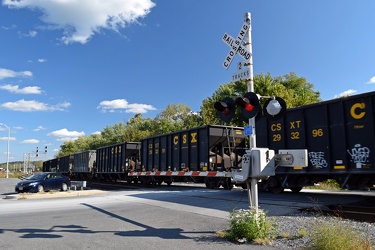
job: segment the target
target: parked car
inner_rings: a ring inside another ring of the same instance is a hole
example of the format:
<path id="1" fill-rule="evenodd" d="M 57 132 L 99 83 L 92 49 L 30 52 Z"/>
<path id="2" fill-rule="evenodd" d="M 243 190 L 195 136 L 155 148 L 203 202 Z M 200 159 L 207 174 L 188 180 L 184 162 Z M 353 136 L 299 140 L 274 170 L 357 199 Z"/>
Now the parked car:
<path id="1" fill-rule="evenodd" d="M 70 178 L 59 173 L 55 172 L 38 172 L 17 183 L 15 187 L 15 191 L 19 193 L 26 192 L 40 192 L 52 190 L 56 190 L 67 191 L 71 185 Z"/>

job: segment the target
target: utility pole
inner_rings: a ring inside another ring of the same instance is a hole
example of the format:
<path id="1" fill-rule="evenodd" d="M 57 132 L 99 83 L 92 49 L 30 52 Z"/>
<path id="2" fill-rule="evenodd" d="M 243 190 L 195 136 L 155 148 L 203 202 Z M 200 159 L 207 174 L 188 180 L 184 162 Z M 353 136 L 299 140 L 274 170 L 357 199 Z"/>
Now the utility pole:
<path id="1" fill-rule="evenodd" d="M 0 125 L 4 126 L 8 131 L 7 147 L 7 153 L 6 168 L 6 178 L 9 178 L 9 158 L 10 150 L 9 152 L 10 140 L 10 127 L 3 123 L 0 123 Z"/>

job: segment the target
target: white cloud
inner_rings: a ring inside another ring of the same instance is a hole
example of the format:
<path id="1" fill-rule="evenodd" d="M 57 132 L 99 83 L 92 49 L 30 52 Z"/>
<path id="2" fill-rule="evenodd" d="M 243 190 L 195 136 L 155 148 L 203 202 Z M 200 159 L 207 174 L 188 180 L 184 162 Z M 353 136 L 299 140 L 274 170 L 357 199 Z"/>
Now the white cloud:
<path id="1" fill-rule="evenodd" d="M 121 112 L 121 111 L 125 111 L 127 113 L 145 113 L 151 110 L 157 110 L 151 105 L 133 103 L 135 104 L 130 104 L 124 99 L 114 99 L 116 100 L 106 101 L 102 101 L 97 108 L 102 110 L 100 111 L 105 112 L 114 112 L 117 110 Z"/>
<path id="2" fill-rule="evenodd" d="M 43 63 L 47 61 L 47 59 L 41 58 L 37 60 L 39 61 L 37 62 Z"/>
<path id="3" fill-rule="evenodd" d="M 47 129 L 42 126 L 39 126 L 36 128 L 32 130 L 35 131 L 45 130 Z"/>
<path id="4" fill-rule="evenodd" d="M 28 76 L 28 77 L 32 76 L 32 72 L 28 71 L 18 72 L 16 72 L 12 70 L 1 68 L 0 69 L 0 80 L 3 79 L 8 78 L 12 78 L 20 76 Z"/>
<path id="5" fill-rule="evenodd" d="M 366 83 L 371 84 L 375 84 L 375 76 L 374 76 Z"/>
<path id="6" fill-rule="evenodd" d="M 38 144 L 39 142 L 39 140 L 35 139 L 29 139 L 22 141 L 19 143 L 24 144 Z"/>
<path id="7" fill-rule="evenodd" d="M 38 32 L 36 31 L 29 31 L 29 33 L 24 33 L 18 32 L 18 34 L 22 37 L 32 37 L 30 38 L 36 37 L 36 36 Z"/>
<path id="8" fill-rule="evenodd" d="M 64 36 L 60 39 L 66 44 L 77 42 L 84 44 L 96 33 L 103 29 L 109 29 L 117 32 L 122 28 L 131 23 L 136 23 L 137 19 L 145 17 L 155 5 L 151 0 L 107 0 L 103 1 L 83 0 L 51 0 L 47 1 L 43 0 L 3 0 L 3 5 L 15 8 L 27 8 L 41 10 L 43 14 L 40 19 L 47 24 L 55 26 L 55 28 L 64 30 Z"/>
<path id="9" fill-rule="evenodd" d="M 8 84 L 6 85 L 0 86 L 0 89 L 6 90 L 12 93 L 21 94 L 41 94 L 42 92 L 40 89 L 40 87 L 34 86 L 30 86 L 19 89 L 19 85 L 12 85 Z"/>
<path id="10" fill-rule="evenodd" d="M 69 131 L 65 128 L 63 129 L 57 130 L 52 132 L 46 135 L 49 135 L 47 136 L 57 137 L 57 141 L 72 141 L 78 139 L 78 137 L 85 136 L 85 134 L 82 130 L 81 132 L 75 131 Z"/>
<path id="11" fill-rule="evenodd" d="M 358 91 L 356 90 L 351 89 L 347 90 L 339 94 L 334 96 L 334 98 L 338 98 L 350 96 Z"/>
<path id="12" fill-rule="evenodd" d="M 17 26 L 13 24 L 14 25 L 6 26 L 1 26 L 1 30 L 2 29 L 6 30 L 15 29 Z"/>
<path id="13" fill-rule="evenodd" d="M 8 141 L 8 137 L 0 137 L 0 141 Z M 17 139 L 14 137 L 9 137 L 10 142 L 11 141 L 15 141 Z"/>
<path id="14" fill-rule="evenodd" d="M 0 108 L 5 109 L 16 111 L 28 112 L 43 111 L 63 111 L 72 104 L 66 102 L 55 105 L 50 105 L 40 102 L 34 100 L 30 101 L 27 101 L 23 99 L 15 102 L 9 102 L 1 104 L 0 103 Z"/>

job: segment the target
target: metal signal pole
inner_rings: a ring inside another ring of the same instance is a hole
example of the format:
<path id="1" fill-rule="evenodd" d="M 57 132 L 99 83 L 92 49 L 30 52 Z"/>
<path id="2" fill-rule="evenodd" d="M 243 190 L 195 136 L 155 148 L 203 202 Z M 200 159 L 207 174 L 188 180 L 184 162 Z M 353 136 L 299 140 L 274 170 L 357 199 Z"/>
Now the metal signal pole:
<path id="1" fill-rule="evenodd" d="M 251 56 L 248 60 L 247 65 L 249 69 L 249 77 L 247 81 L 248 92 L 254 92 L 253 71 L 253 65 L 252 44 L 252 40 L 251 33 L 252 29 L 251 16 L 251 12 L 246 12 L 245 15 L 245 21 L 249 23 L 249 28 L 245 42 L 246 49 L 250 52 Z M 246 182 L 248 191 L 249 201 L 250 206 L 258 210 L 258 180 L 252 177 L 251 180 L 247 179 Z M 249 135 L 250 146 L 250 150 L 256 147 L 256 136 L 255 121 L 255 117 L 249 119 L 249 125 L 252 129 L 252 134 Z"/>

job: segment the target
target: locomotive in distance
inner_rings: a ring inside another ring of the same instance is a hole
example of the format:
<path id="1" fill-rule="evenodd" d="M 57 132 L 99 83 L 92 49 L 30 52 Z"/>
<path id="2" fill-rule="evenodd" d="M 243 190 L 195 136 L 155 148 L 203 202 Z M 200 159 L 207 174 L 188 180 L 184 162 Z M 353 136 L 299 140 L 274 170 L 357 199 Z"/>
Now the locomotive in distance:
<path id="1" fill-rule="evenodd" d="M 375 149 L 375 92 L 361 94 L 289 109 L 280 119 L 269 120 L 264 116 L 256 117 L 256 141 L 257 147 L 268 148 L 277 151 L 284 149 L 308 149 L 308 164 L 307 168 L 297 167 L 292 168 L 280 166 L 276 168 L 275 175 L 261 181 L 259 188 L 278 193 L 287 188 L 298 193 L 303 187 L 312 185 L 330 178 L 336 180 L 342 188 L 355 189 L 365 189 L 372 188 L 375 183 L 374 153 Z M 106 180 L 123 180 L 140 182 L 144 184 L 193 181 L 197 183 L 205 183 L 208 188 L 214 188 L 222 186 L 227 189 L 231 189 L 234 184 L 231 173 L 231 169 L 241 169 L 241 157 L 245 154 L 247 147 L 242 127 L 236 127 L 212 125 L 207 125 L 201 127 L 142 139 L 141 142 L 126 142 L 47 161 L 43 162 L 43 171 L 58 171 L 76 178 L 94 178 Z"/>

